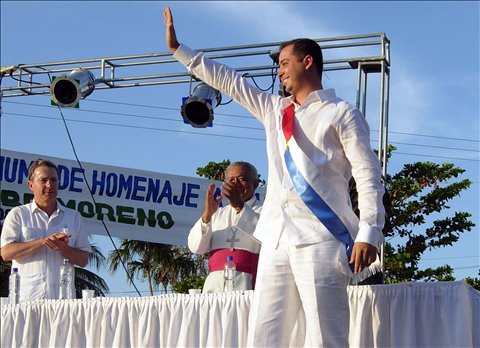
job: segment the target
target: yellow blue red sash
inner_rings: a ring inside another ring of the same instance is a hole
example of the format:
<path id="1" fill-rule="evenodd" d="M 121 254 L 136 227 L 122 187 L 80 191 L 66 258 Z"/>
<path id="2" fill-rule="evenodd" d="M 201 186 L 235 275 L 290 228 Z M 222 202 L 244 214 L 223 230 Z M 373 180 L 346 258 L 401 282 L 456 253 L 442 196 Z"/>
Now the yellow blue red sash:
<path id="1" fill-rule="evenodd" d="M 286 166 L 295 188 L 300 197 L 310 210 L 335 237 L 346 245 L 348 260 L 350 258 L 354 242 L 347 228 L 337 215 L 315 190 L 311 186 L 298 169 L 288 147 L 287 148 L 284 155 Z"/>
<path id="2" fill-rule="evenodd" d="M 282 127 L 287 142 L 284 157 L 285 163 L 293 184 L 300 197 L 309 209 L 328 230 L 332 234 L 346 245 L 348 260 L 350 258 L 353 247 L 354 241 L 348 229 L 344 223 L 329 205 L 311 185 L 299 169 L 289 147 L 294 147 L 296 155 L 304 157 L 296 159 L 304 166 L 303 170 L 306 174 L 310 171 L 318 171 L 318 168 L 310 164 L 306 156 L 296 142 L 294 138 L 294 131 L 293 127 L 294 123 L 294 106 L 293 104 L 285 110 L 284 116 L 282 119 Z"/>

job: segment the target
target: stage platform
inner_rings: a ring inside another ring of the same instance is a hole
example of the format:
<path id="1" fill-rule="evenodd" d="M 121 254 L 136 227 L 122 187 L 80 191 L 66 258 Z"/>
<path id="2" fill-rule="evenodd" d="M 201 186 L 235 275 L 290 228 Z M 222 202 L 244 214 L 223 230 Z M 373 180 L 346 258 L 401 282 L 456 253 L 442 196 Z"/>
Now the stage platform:
<path id="1" fill-rule="evenodd" d="M 97 298 L 85 300 L 45 300 L 25 303 L 15 306 L 6 305 L 1 307 L 1 347 L 220 347 L 246 347 L 247 321 L 253 291 L 240 292 L 202 295 L 173 294 L 138 298 Z M 464 282 L 437 282 L 433 283 L 408 283 L 387 285 L 353 286 L 349 287 L 351 315 L 350 320 L 350 346 L 356 347 L 480 347 L 480 293 Z M 303 323 L 300 319 L 295 345 L 303 345 L 305 332 Z"/>

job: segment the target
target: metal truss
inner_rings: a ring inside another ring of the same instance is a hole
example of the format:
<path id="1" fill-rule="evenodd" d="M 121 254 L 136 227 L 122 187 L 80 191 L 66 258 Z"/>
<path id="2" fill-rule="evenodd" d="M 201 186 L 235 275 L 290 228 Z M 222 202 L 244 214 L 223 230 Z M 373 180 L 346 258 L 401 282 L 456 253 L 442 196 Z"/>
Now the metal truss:
<path id="1" fill-rule="evenodd" d="M 1 68 L 0 75 L 1 80 L 0 99 L 10 97 L 49 94 L 52 77 L 69 74 L 72 70 L 80 68 L 92 72 L 95 77 L 95 90 L 118 88 L 190 83 L 190 89 L 196 78 L 188 73 L 169 53 L 158 53 L 65 61 L 36 64 L 23 64 Z M 324 55 L 324 71 L 357 70 L 356 95 L 356 106 L 366 116 L 368 74 L 380 74 L 379 109 L 379 121 L 378 157 L 381 163 L 383 175 L 387 174 L 389 92 L 390 70 L 390 42 L 384 33 L 314 39 L 320 44 Z M 237 72 L 253 78 L 275 76 L 278 68 L 276 59 L 281 42 L 226 47 L 197 49 L 204 52 L 207 57 L 220 61 L 236 69 Z M 380 261 L 383 269 L 384 261 L 384 251 L 382 245 Z M 183 69 L 179 72 L 171 72 L 175 69 Z M 327 55 L 333 59 L 325 59 Z M 370 54 L 364 55 L 365 50 Z"/>
<path id="2" fill-rule="evenodd" d="M 53 77 L 69 74 L 72 70 L 80 68 L 91 71 L 95 77 L 95 90 L 188 83 L 196 80 L 168 52 L 147 54 L 86 59 L 35 64 L 25 64 L 2 67 L 0 95 L 3 98 L 35 95 L 50 94 L 50 85 Z M 367 86 L 367 76 L 372 73 L 380 74 L 380 92 L 379 139 L 378 152 L 384 175 L 386 175 L 386 166 L 387 150 L 390 61 L 390 42 L 384 33 L 314 39 L 320 44 L 325 58 L 328 54 L 332 59 L 324 59 L 324 72 L 343 70 L 357 70 L 356 105 L 366 116 Z M 223 62 L 249 78 L 275 76 L 277 71 L 276 57 L 281 41 L 262 44 L 196 49 L 205 52 L 207 57 Z M 174 72 L 175 68 L 183 71 Z M 368 50 L 368 55 L 362 55 Z"/>

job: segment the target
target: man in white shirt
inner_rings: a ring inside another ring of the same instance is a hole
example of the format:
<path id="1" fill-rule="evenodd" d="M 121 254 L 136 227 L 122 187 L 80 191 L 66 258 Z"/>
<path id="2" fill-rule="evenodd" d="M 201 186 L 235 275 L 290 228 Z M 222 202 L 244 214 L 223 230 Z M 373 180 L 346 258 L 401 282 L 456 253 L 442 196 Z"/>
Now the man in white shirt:
<path id="1" fill-rule="evenodd" d="M 220 292 L 224 291 L 224 283 L 223 268 L 228 256 L 232 256 L 237 270 L 234 285 L 234 290 L 249 290 L 254 289 L 258 260 L 261 244 L 252 236 L 261 210 L 261 205 L 255 195 L 255 191 L 259 184 L 259 180 L 256 168 L 248 162 L 239 161 L 230 164 L 225 171 L 225 178 L 221 194 L 215 197 L 215 184 L 210 184 L 207 190 L 205 200 L 205 207 L 201 217 L 192 228 L 188 237 L 188 246 L 193 253 L 200 254 L 209 253 L 209 274 L 204 282 L 203 293 Z M 229 205 L 220 208 L 222 196 L 229 200 Z"/>
<path id="2" fill-rule="evenodd" d="M 91 248 L 87 236 L 84 232 L 80 214 L 76 211 L 58 205 L 57 201 L 58 187 L 58 170 L 55 164 L 46 160 L 38 159 L 30 165 L 28 175 L 28 185 L 35 198 L 31 203 L 15 207 L 6 215 L 1 236 L 1 256 L 6 261 L 12 260 L 12 267 L 17 267 L 21 278 L 20 295 L 20 301 L 24 301 L 44 299 L 58 299 L 59 291 L 59 271 L 64 259 L 68 259 L 71 263 L 83 267 L 87 264 Z"/>
<path id="3" fill-rule="evenodd" d="M 380 164 L 370 146 L 369 129 L 365 119 L 358 110 L 336 96 L 333 89 L 323 89 L 322 83 L 323 59 L 320 47 L 314 40 L 300 39 L 287 42 L 280 47 L 278 75 L 289 97 L 276 96 L 259 90 L 233 69 L 213 61 L 177 41 L 170 8 L 166 7 L 164 14 L 167 46 L 177 60 L 186 66 L 191 73 L 209 85 L 228 95 L 251 112 L 265 126 L 269 169 L 266 199 L 254 235 L 262 244 L 260 255 L 255 293 L 251 308 L 247 347 L 284 347 L 290 344 L 294 327 L 301 307 L 305 314 L 306 331 L 305 346 L 318 347 L 348 347 L 349 307 L 347 288 L 351 275 L 350 266 L 356 274 L 375 261 L 384 220 L 383 193 Z M 353 175 L 356 181 L 359 200 L 360 220 L 352 211 L 347 184 Z"/>

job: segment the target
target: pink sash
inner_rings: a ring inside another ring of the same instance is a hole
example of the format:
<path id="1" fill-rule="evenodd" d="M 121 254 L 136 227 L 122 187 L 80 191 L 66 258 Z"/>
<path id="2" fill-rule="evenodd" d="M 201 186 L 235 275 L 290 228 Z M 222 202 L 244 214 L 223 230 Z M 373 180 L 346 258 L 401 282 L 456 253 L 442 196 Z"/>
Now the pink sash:
<path id="1" fill-rule="evenodd" d="M 248 273 L 252 275 L 252 289 L 256 288 L 255 287 L 256 278 L 259 254 L 252 253 L 248 251 L 240 249 L 231 250 L 227 248 L 225 249 L 218 249 L 210 251 L 209 262 L 209 270 L 210 272 L 223 270 L 226 261 L 228 256 L 233 256 L 233 261 L 235 262 L 237 270 L 243 272 Z"/>

